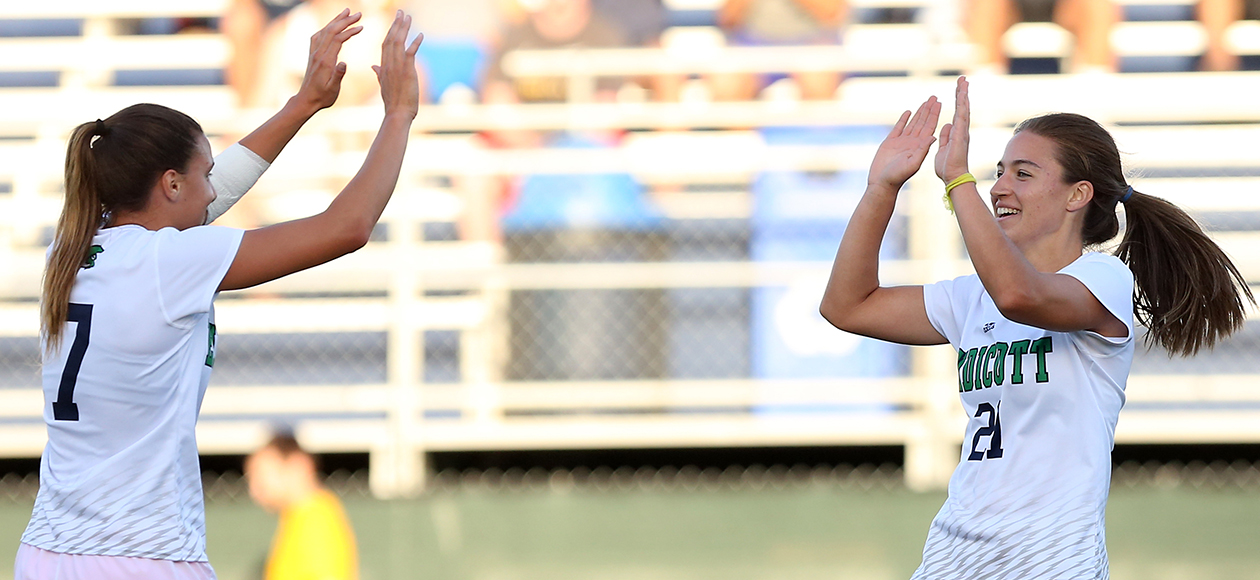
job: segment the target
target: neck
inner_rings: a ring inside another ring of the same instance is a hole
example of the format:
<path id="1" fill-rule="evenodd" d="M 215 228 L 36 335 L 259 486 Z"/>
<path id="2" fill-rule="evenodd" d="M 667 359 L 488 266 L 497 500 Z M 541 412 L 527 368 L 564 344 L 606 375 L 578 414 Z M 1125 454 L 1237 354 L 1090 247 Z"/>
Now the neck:
<path id="1" fill-rule="evenodd" d="M 120 212 L 112 215 L 105 225 L 105 227 L 112 227 L 124 225 L 137 225 L 151 231 L 157 231 L 165 227 L 172 227 L 170 220 L 166 219 L 162 216 L 155 215 L 150 212 Z"/>
<path id="2" fill-rule="evenodd" d="M 1083 254 L 1083 244 L 1078 236 L 1047 236 L 1027 244 L 1019 248 L 1029 262 L 1038 272 L 1047 273 L 1053 273 L 1058 271 L 1075 261 Z"/>
<path id="3" fill-rule="evenodd" d="M 309 480 L 305 479 L 295 482 L 289 490 L 286 498 L 285 509 L 298 505 L 309 498 L 321 489 L 321 485 L 313 478 Z"/>

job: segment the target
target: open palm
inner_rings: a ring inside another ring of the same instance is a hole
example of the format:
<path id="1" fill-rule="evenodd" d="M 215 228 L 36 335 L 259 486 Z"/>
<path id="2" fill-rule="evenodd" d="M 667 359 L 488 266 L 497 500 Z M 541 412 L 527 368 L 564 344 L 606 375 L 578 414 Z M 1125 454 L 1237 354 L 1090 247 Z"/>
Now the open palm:
<path id="1" fill-rule="evenodd" d="M 928 151 L 935 139 L 934 134 L 941 109 L 939 101 L 933 96 L 924 102 L 912 116 L 910 111 L 905 111 L 892 130 L 879 147 L 876 153 L 868 175 L 868 181 L 872 184 L 880 184 L 897 189 L 919 170 L 926 157 Z"/>

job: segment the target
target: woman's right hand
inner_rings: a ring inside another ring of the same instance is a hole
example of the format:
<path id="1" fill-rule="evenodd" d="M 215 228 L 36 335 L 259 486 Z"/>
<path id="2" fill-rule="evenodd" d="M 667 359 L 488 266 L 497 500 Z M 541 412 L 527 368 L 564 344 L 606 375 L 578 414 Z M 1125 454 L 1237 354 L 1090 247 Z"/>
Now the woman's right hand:
<path id="1" fill-rule="evenodd" d="M 399 10 L 382 44 L 382 57 L 380 65 L 372 67 L 378 78 L 386 114 L 403 114 L 413 119 L 418 114 L 419 98 L 419 90 L 416 66 L 416 54 L 423 39 L 423 34 L 418 34 L 414 41 L 408 46 L 406 42 L 412 19 Z"/>
<path id="2" fill-rule="evenodd" d="M 879 147 L 873 160 L 868 176 L 868 184 L 885 186 L 896 192 L 913 175 L 918 171 L 925 159 L 929 148 L 935 140 L 934 133 L 941 109 L 941 103 L 933 96 L 924 102 L 912 116 L 909 110 L 904 112 L 893 129 Z"/>

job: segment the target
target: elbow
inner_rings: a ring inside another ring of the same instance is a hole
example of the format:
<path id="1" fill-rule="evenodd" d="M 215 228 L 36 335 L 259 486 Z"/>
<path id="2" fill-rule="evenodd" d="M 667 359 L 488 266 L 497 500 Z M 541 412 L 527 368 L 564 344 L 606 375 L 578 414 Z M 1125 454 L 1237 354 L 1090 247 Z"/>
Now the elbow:
<path id="1" fill-rule="evenodd" d="M 1034 292 L 1024 288 L 1007 288 L 997 293 L 991 293 L 991 297 L 1000 313 L 1009 320 L 1022 323 L 1028 319 L 1029 313 L 1037 311 L 1038 299 Z"/>
<path id="2" fill-rule="evenodd" d="M 354 252 L 366 246 L 370 241 L 373 228 L 370 225 L 365 227 L 360 227 L 353 231 L 347 241 L 348 253 Z"/>
<path id="3" fill-rule="evenodd" d="M 840 330 L 849 331 L 846 325 L 845 309 L 824 298 L 819 307 L 819 314 L 829 323 Z"/>
<path id="4" fill-rule="evenodd" d="M 352 253 L 366 246 L 370 240 L 373 229 L 374 223 L 348 223 L 338 229 L 336 237 L 338 249 L 342 255 Z"/>

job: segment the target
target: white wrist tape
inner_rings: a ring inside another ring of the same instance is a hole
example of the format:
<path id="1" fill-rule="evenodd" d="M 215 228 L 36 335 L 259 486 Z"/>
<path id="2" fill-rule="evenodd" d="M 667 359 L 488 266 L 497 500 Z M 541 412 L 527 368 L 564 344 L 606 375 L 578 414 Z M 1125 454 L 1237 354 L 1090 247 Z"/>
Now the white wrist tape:
<path id="1" fill-rule="evenodd" d="M 216 156 L 210 179 L 217 198 L 207 208 L 207 224 L 212 222 L 225 213 L 251 189 L 271 164 L 239 143 L 235 143 Z"/>

